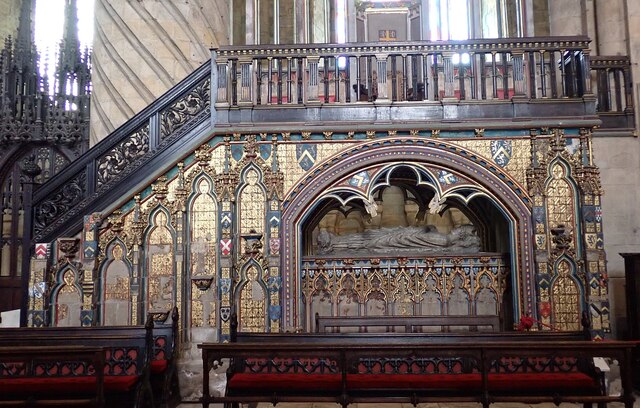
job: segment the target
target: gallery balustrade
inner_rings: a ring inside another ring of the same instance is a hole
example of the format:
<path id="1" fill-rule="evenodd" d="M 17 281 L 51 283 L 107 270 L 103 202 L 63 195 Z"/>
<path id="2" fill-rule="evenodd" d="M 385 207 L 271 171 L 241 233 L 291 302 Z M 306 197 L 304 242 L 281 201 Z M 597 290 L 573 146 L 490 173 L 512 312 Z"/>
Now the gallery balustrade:
<path id="1" fill-rule="evenodd" d="M 364 102 L 384 103 L 408 102 L 509 100 L 513 98 L 580 98 L 591 93 L 591 83 L 589 79 L 589 39 L 582 37 L 532 38 L 478 40 L 443 42 L 369 43 L 248 46 L 223 47 L 214 52 L 217 71 L 216 108 L 226 107 L 319 104 L 354 104 Z"/>

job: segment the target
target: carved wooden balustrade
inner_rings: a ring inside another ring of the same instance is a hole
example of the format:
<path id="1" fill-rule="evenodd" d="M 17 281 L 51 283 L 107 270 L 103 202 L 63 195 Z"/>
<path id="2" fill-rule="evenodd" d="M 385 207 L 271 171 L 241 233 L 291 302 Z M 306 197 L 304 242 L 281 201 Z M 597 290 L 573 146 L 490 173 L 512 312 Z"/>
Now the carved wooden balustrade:
<path id="1" fill-rule="evenodd" d="M 603 122 L 601 127 L 605 129 L 624 128 L 629 129 L 633 129 L 635 125 L 634 116 L 633 84 L 631 78 L 631 63 L 628 56 L 594 56 L 591 60 L 592 81 L 594 79 L 594 90 L 597 96 L 597 110 L 599 117 Z"/>
<path id="2" fill-rule="evenodd" d="M 495 102 L 543 99 L 570 99 L 582 101 L 591 94 L 589 41 L 586 37 L 558 37 L 456 41 L 448 42 L 419 42 L 352 44 L 326 44 L 224 47 L 214 51 L 215 110 L 231 110 L 227 117 L 218 113 L 219 122 L 275 122 L 283 119 L 272 111 L 261 115 L 258 110 L 242 114 L 243 108 L 286 107 L 348 107 L 349 113 L 335 116 L 354 120 L 370 118 L 364 105 L 385 106 L 437 105 L 463 102 L 492 104 L 491 111 L 468 110 L 452 112 L 423 109 L 427 115 L 419 115 L 420 119 L 446 119 L 447 115 L 495 118 L 534 115 L 533 111 L 514 112 L 512 107 L 496 111 Z M 284 113 L 292 120 L 330 119 L 335 110 L 303 114 L 287 108 Z M 583 114 L 588 114 L 592 106 L 586 106 Z M 395 119 L 402 115 L 394 111 Z M 353 108 L 359 106 L 362 113 Z"/>

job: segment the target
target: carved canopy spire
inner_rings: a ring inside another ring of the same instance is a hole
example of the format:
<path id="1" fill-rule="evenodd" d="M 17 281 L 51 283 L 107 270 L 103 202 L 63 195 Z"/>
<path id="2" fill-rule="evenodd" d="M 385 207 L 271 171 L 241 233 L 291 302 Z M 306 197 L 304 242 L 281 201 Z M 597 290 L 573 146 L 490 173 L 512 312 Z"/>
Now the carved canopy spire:
<path id="1" fill-rule="evenodd" d="M 32 51 L 34 43 L 33 31 L 33 23 L 32 18 L 35 0 L 22 0 L 17 37 L 16 42 L 16 46 L 26 51 Z"/>

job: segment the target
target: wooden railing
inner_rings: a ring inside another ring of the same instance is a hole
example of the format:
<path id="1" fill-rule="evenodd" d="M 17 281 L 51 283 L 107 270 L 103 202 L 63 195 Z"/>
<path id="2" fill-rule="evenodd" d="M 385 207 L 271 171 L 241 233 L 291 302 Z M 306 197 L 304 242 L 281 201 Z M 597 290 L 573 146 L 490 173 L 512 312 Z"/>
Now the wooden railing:
<path id="1" fill-rule="evenodd" d="M 589 40 L 584 37 L 565 37 L 561 38 L 531 38 L 457 41 L 453 42 L 421 42 L 350 44 L 325 44 L 224 47 L 214 52 L 217 80 L 214 90 L 216 107 L 321 104 L 348 104 L 361 102 L 390 103 L 394 102 L 456 100 L 463 101 L 508 100 L 515 98 L 579 98 L 592 92 L 589 79 Z"/>
<path id="2" fill-rule="evenodd" d="M 602 128 L 608 129 L 613 128 L 634 128 L 635 124 L 634 119 L 634 110 L 633 85 L 631 77 L 631 63 L 628 56 L 593 56 L 591 62 L 592 81 L 594 81 L 594 92 L 597 96 L 597 111 L 603 123 Z"/>

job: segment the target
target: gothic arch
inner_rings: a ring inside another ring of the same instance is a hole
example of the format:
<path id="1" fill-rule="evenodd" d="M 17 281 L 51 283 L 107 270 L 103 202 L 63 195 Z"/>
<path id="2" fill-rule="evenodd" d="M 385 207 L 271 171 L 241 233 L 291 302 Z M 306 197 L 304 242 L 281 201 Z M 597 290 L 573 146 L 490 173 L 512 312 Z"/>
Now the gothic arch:
<path id="1" fill-rule="evenodd" d="M 265 233 L 268 192 L 263 183 L 264 177 L 263 171 L 252 162 L 244 168 L 240 175 L 241 182 L 237 190 L 237 197 L 236 201 L 238 207 L 237 222 L 239 234 L 248 233 L 252 230 L 261 233 Z M 248 211 L 250 207 L 253 211 Z"/>
<path id="2" fill-rule="evenodd" d="M 434 165 L 457 172 L 481 188 L 508 220 L 510 225 L 511 263 L 513 294 L 513 314 L 516 319 L 523 314 L 535 315 L 535 282 L 532 273 L 534 260 L 531 239 L 532 225 L 530 200 L 525 190 L 507 173 L 487 159 L 463 148 L 437 140 L 407 137 L 374 140 L 364 142 L 332 157 L 317 165 L 291 190 L 283 202 L 282 229 L 282 246 L 291 249 L 282 253 L 283 301 L 283 324 L 296 327 L 302 310 L 301 291 L 298 280 L 301 256 L 301 226 L 318 204 L 318 199 L 340 181 L 364 168 L 375 164 L 402 163 L 408 161 Z"/>
<path id="3" fill-rule="evenodd" d="M 545 181 L 546 216 L 549 231 L 560 224 L 564 225 L 568 230 L 571 240 L 568 246 L 576 252 L 576 257 L 580 258 L 582 254 L 580 223 L 576 221 L 579 217 L 580 212 L 579 189 L 573 176 L 573 167 L 567 161 L 560 157 L 556 157 L 548 164 L 548 172 L 549 176 Z M 547 238 L 551 243 L 551 234 Z"/>
<path id="4" fill-rule="evenodd" d="M 126 244 L 119 238 L 115 238 L 108 245 L 105 251 L 106 258 L 100 265 L 98 276 L 98 318 L 101 325 L 124 325 L 131 324 L 131 314 L 133 305 L 130 304 L 131 285 L 133 278 L 133 268 L 130 261 L 126 256 L 127 250 Z"/>
<path id="5" fill-rule="evenodd" d="M 219 253 L 217 247 L 220 232 L 219 219 L 219 205 L 214 189 L 214 182 L 209 173 L 203 171 L 196 175 L 191 183 L 191 193 L 187 200 L 186 207 L 187 211 L 186 240 L 186 269 L 188 278 L 185 282 L 192 282 L 184 287 L 191 301 L 185 304 L 187 320 L 191 322 L 192 327 L 217 327 L 217 317 L 216 308 L 220 303 L 216 292 L 219 287 L 218 274 Z M 198 287 L 198 282 L 208 282 Z"/>
<path id="6" fill-rule="evenodd" d="M 81 326 L 82 292 L 79 282 L 79 275 L 80 271 L 73 265 L 69 263 L 65 263 L 56 273 L 55 281 L 56 285 L 51 292 L 50 299 L 50 303 L 53 307 L 51 319 L 55 326 Z"/>
<path id="7" fill-rule="evenodd" d="M 175 230 L 171 223 L 171 212 L 163 206 L 158 205 L 150 212 L 148 218 L 149 224 L 144 234 L 144 272 L 142 278 L 144 283 L 143 298 L 144 312 L 155 311 L 166 311 L 175 305 L 177 292 L 179 288 L 176 277 L 175 256 Z"/>
<path id="8" fill-rule="evenodd" d="M 581 315 L 580 311 L 584 309 L 584 289 L 577 276 L 577 269 L 575 264 L 570 257 L 563 255 L 554 262 L 553 268 L 557 273 L 550 283 L 551 288 L 552 322 L 555 328 L 559 330 L 572 330 L 577 331 L 581 329 Z"/>
<path id="9" fill-rule="evenodd" d="M 268 299 L 268 289 L 264 283 L 263 278 L 264 271 L 261 265 L 252 258 L 243 266 L 239 272 L 239 280 L 234 291 L 234 302 L 238 309 L 238 322 L 247 326 L 238 328 L 243 331 L 262 332 L 268 331 L 269 314 L 268 311 L 269 304 Z"/>

